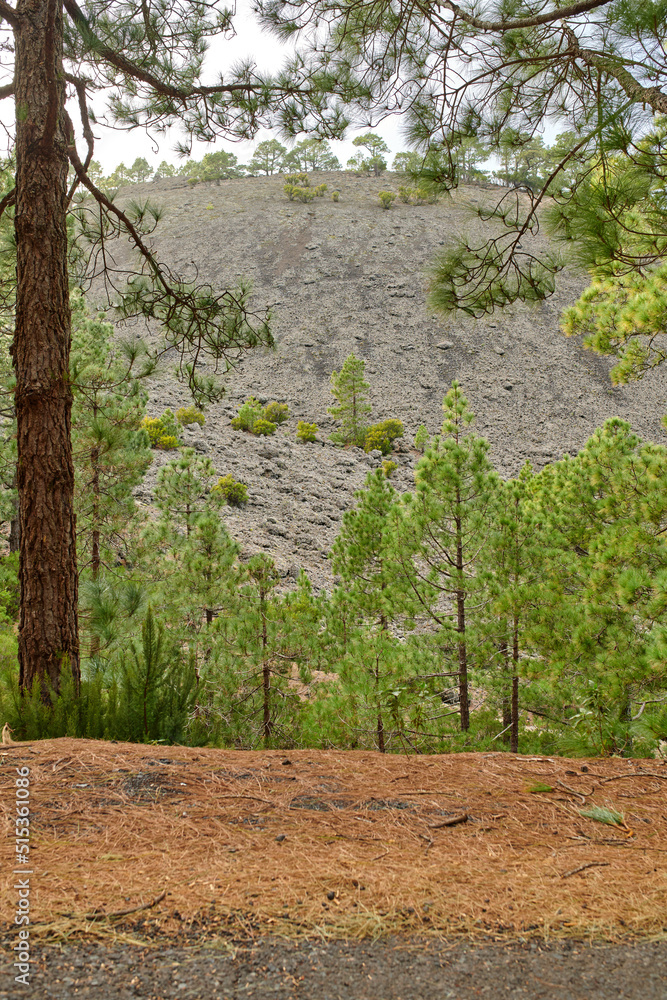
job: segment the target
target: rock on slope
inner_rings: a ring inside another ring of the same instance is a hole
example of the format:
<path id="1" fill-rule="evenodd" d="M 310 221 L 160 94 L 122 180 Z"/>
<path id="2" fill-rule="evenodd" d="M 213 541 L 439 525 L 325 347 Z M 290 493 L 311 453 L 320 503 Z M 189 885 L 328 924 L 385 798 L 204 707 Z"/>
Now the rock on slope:
<path id="1" fill-rule="evenodd" d="M 132 189 L 132 196 L 150 196 L 167 210 L 153 241 L 161 258 L 186 271 L 196 265 L 200 277 L 220 288 L 243 276 L 253 281 L 256 306 L 272 306 L 276 350 L 250 353 L 230 378 L 226 400 L 208 410 L 206 426 L 185 432 L 185 441 L 210 456 L 220 474 L 229 472 L 249 485 L 250 503 L 243 511 L 226 510 L 228 526 L 246 552 L 271 551 L 284 575 L 293 575 L 304 565 L 316 586 L 325 586 L 331 579 L 326 557 L 343 515 L 375 460 L 356 449 L 340 450 L 326 441 L 334 425 L 325 410 L 332 404 L 328 378 L 352 351 L 365 360 L 375 421 L 394 415 L 404 421 L 406 432 L 393 483 L 399 491 L 411 488 L 414 453 L 408 448 L 420 423 L 435 433 L 440 427 L 442 398 L 454 377 L 460 381 L 478 418 L 473 428 L 491 441 L 491 459 L 502 476 L 513 476 L 528 458 L 537 468 L 567 451 L 574 454 L 607 416 L 622 415 L 646 439 L 661 440 L 660 416 L 667 410 L 667 386 L 659 369 L 637 384 L 613 389 L 609 380 L 610 360 L 595 356 L 559 332 L 559 313 L 584 287 L 582 276 L 562 275 L 556 295 L 540 306 L 514 306 L 485 319 L 437 318 L 425 306 L 428 264 L 451 234 L 471 225 L 464 203 L 490 197 L 489 193 L 469 188 L 435 205 L 409 206 L 397 200 L 388 212 L 379 205 L 378 190 L 399 188 L 398 177 L 359 178 L 349 173 L 330 173 L 313 179 L 341 192 L 337 203 L 328 196 L 305 205 L 286 200 L 281 177 L 254 178 L 190 186 L 179 178 Z M 238 404 L 250 395 L 288 402 L 292 418 L 272 438 L 260 439 L 230 429 Z M 151 383 L 150 414 L 187 404 L 187 393 L 167 374 Z M 320 443 L 305 446 L 295 441 L 297 419 L 318 423 Z M 158 453 L 139 500 L 148 503 L 157 468 L 171 456 Z"/>

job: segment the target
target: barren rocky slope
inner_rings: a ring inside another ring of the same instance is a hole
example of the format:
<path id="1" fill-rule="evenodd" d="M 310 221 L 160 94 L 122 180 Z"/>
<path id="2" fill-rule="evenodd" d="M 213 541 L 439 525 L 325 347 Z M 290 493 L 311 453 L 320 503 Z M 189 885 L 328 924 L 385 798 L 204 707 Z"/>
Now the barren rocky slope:
<path id="1" fill-rule="evenodd" d="M 583 289 L 585 277 L 563 274 L 555 297 L 536 307 L 517 306 L 480 320 L 434 317 L 425 305 L 426 268 L 452 233 L 470 225 L 464 202 L 489 197 L 489 192 L 467 188 L 434 205 L 410 206 L 397 201 L 388 212 L 379 205 L 378 190 L 399 188 L 398 177 L 359 178 L 349 173 L 318 174 L 313 181 L 340 190 L 340 200 L 318 199 L 307 205 L 286 200 L 281 176 L 189 185 L 182 179 L 165 180 L 126 191 L 133 197 L 149 196 L 167 209 L 153 241 L 162 258 L 186 271 L 196 264 L 200 277 L 220 287 L 243 276 L 253 280 L 257 307 L 272 305 L 276 351 L 251 353 L 230 379 L 226 401 L 209 409 L 205 428 L 186 431 L 184 440 L 210 456 L 220 474 L 229 472 L 249 485 L 250 503 L 243 511 L 226 510 L 230 530 L 247 552 L 270 551 L 284 575 L 305 566 L 317 587 L 331 579 L 326 556 L 354 492 L 377 461 L 356 449 L 342 451 L 326 441 L 334 425 L 325 410 L 332 402 L 328 378 L 351 352 L 366 360 L 366 374 L 372 388 L 373 421 L 394 415 L 404 421 L 406 432 L 393 481 L 398 491 L 411 488 L 414 454 L 410 447 L 420 422 L 433 433 L 440 428 L 442 398 L 453 378 L 459 379 L 478 417 L 474 428 L 491 441 L 491 458 L 502 476 L 515 475 L 527 458 L 537 467 L 581 447 L 595 427 L 614 414 L 628 419 L 643 438 L 664 440 L 660 419 L 667 409 L 665 372 L 655 371 L 638 384 L 613 389 L 609 380 L 610 360 L 597 357 L 559 333 L 559 313 Z M 272 437 L 264 440 L 231 430 L 229 419 L 248 395 L 289 402 L 292 418 Z M 151 384 L 150 414 L 188 403 L 186 391 L 166 374 Z M 320 443 L 304 446 L 295 440 L 297 419 L 318 423 Z M 159 452 L 138 499 L 149 504 L 156 468 L 171 457 Z"/>

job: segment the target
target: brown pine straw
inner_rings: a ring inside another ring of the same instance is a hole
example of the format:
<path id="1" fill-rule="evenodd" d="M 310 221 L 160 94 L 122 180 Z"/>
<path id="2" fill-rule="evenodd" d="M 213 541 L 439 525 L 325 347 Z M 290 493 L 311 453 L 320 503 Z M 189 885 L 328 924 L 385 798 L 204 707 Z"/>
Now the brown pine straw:
<path id="1" fill-rule="evenodd" d="M 473 753 L 432 756 L 400 756 L 361 751 L 243 751 L 120 744 L 68 738 L 3 747 L 1 808 L 4 819 L 2 913 L 11 929 L 16 904 L 13 869 L 14 768 L 27 764 L 31 772 L 31 934 L 51 938 L 116 934 L 129 941 L 189 933 L 201 938 L 276 933 L 292 936 L 360 937 L 399 932 L 491 938 L 575 936 L 594 940 L 661 936 L 667 932 L 667 765 L 655 760 L 576 760 Z M 624 824 L 609 826 L 581 816 L 582 803 L 610 808 L 623 815 Z M 553 787 L 549 793 L 528 791 L 537 782 Z"/>

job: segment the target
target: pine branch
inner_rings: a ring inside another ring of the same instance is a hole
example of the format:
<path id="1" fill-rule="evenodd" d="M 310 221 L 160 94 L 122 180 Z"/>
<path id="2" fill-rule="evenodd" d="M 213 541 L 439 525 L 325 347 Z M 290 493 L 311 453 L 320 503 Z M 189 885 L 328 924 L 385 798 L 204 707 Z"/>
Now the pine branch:
<path id="1" fill-rule="evenodd" d="M 593 50 L 580 47 L 573 33 L 568 32 L 572 35 L 571 46 L 574 56 L 584 62 L 587 66 L 592 67 L 614 78 L 627 96 L 632 102 L 647 105 L 656 113 L 667 114 L 667 95 L 657 87 L 645 87 L 622 65 L 610 57 L 601 55 Z"/>
<path id="2" fill-rule="evenodd" d="M 21 19 L 16 10 L 3 0 L 0 0 L 0 16 L 10 24 L 15 29 L 19 27 L 21 23 Z"/>
<path id="3" fill-rule="evenodd" d="M 184 102 L 193 97 L 203 97 L 223 94 L 244 93 L 249 94 L 260 88 L 264 89 L 265 85 L 260 83 L 245 83 L 223 84 L 185 88 L 173 86 L 143 68 L 106 44 L 96 35 L 83 12 L 74 0 L 64 0 L 64 6 L 78 30 L 83 40 L 93 53 L 133 79 L 145 83 L 161 96 Z M 276 85 L 270 88 L 292 96 L 301 95 L 306 96 L 311 93 L 311 88 L 288 87 Z"/>
<path id="4" fill-rule="evenodd" d="M 535 15 L 515 20 L 487 21 L 478 18 L 468 13 L 450 0 L 444 0 L 443 7 L 447 8 L 465 23 L 479 30 L 489 32 L 505 32 L 552 23 L 582 14 L 612 2 L 612 0 L 589 0 L 566 7 L 562 7 L 543 14 Z M 428 8 L 420 4 L 420 8 L 426 18 L 428 15 Z"/>

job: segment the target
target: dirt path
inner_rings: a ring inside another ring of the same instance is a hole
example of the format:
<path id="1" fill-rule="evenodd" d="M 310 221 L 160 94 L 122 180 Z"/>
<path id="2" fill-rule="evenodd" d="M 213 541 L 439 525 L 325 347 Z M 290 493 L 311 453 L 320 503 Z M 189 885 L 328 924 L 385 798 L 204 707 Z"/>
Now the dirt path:
<path id="1" fill-rule="evenodd" d="M 475 998 L 543 1000 L 664 1000 L 667 995 L 667 941 L 590 947 L 573 941 L 550 945 L 533 942 L 508 946 L 472 946 L 463 942 L 450 946 L 438 943 L 393 939 L 371 943 L 315 942 L 295 944 L 275 939 L 244 947 L 219 946 L 202 949 L 177 947 L 141 948 L 81 944 L 60 949 L 38 949 L 29 987 L 17 986 L 4 968 L 0 974 L 0 1000 L 51 1000 L 135 1000 L 269 1000 L 468 1000 Z"/>

